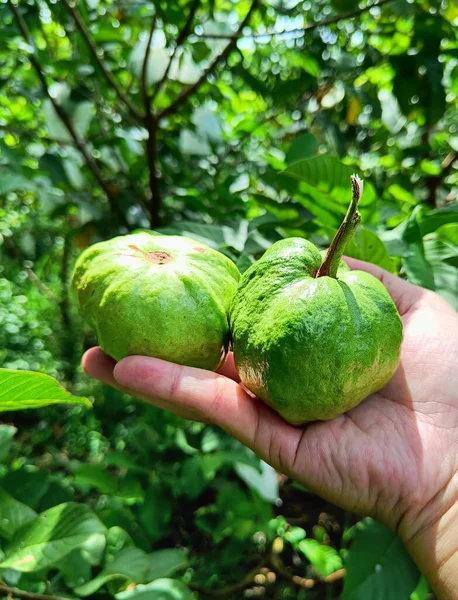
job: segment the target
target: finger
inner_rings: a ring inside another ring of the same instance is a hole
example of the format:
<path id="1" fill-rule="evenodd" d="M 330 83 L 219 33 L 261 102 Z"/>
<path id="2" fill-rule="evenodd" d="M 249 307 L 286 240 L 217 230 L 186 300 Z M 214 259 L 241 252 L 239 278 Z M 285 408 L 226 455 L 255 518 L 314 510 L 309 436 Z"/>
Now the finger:
<path id="1" fill-rule="evenodd" d="M 343 259 L 352 270 L 362 270 L 371 274 L 381 281 L 381 283 L 385 286 L 396 305 L 401 316 L 405 315 L 428 291 L 421 287 L 412 284 L 392 274 L 378 266 L 364 261 L 348 257 L 343 257 Z"/>
<path id="2" fill-rule="evenodd" d="M 226 360 L 223 366 L 219 370 L 218 368 L 218 373 L 227 377 L 237 382 L 240 382 L 240 378 L 237 372 L 234 361 L 233 353 L 231 351 L 227 356 Z"/>
<path id="3" fill-rule="evenodd" d="M 115 360 L 103 352 L 103 350 L 99 347 L 94 347 L 85 352 L 82 359 L 82 368 L 87 375 L 111 386 L 116 386 L 117 384 L 113 376 L 113 370 L 116 364 Z"/>
<path id="4" fill-rule="evenodd" d="M 255 398 L 251 398 L 236 382 L 219 374 L 199 369 L 177 365 L 163 360 L 139 356 L 132 356 L 121 360 L 114 369 L 114 376 L 119 385 L 128 387 L 158 406 L 159 401 L 166 402 L 167 407 L 177 407 L 197 415 L 203 420 L 214 423 L 249 447 L 265 460 L 283 472 L 288 472 L 288 465 L 291 464 L 303 430 L 290 426 L 272 410 Z"/>
<path id="5" fill-rule="evenodd" d="M 143 396 L 127 386 L 120 385 L 116 380 L 113 373 L 116 362 L 113 358 L 104 353 L 100 347 L 94 347 L 89 350 L 83 355 L 82 362 L 82 366 L 85 373 L 89 376 L 115 388 L 119 391 L 130 395 L 136 397 L 146 403 L 152 403 L 150 397 Z M 196 415 L 186 410 L 180 410 L 180 406 L 172 407 L 162 400 L 158 399 L 154 404 L 158 407 L 172 412 L 185 419 L 196 420 Z"/>

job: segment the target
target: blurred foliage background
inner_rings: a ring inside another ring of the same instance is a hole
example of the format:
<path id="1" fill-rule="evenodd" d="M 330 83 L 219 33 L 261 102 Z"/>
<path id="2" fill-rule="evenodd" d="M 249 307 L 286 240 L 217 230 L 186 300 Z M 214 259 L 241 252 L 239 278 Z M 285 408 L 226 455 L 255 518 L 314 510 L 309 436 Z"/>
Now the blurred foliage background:
<path id="1" fill-rule="evenodd" d="M 279 238 L 302 235 L 325 248 L 345 213 L 349 198 L 349 174 L 356 170 L 366 180 L 361 209 L 363 224 L 346 253 L 374 263 L 437 292 L 458 308 L 458 5 L 456 0 L 380 0 L 372 4 L 352 0 L 187 0 L 143 2 L 134 0 L 1 0 L 0 13 L 0 367 L 41 371 L 58 378 L 73 394 L 90 396 L 95 409 L 59 407 L 3 414 L 0 430 L 0 594 L 11 595 L 11 587 L 52 596 L 155 600 L 188 600 L 194 598 L 402 599 L 423 600 L 433 597 L 397 537 L 376 522 L 347 515 L 273 470 L 216 428 L 185 421 L 137 402 L 83 376 L 79 364 L 81 353 L 96 342 L 93 334 L 78 318 L 68 285 L 75 256 L 89 244 L 142 227 L 189 235 L 228 254 L 243 271 Z"/>

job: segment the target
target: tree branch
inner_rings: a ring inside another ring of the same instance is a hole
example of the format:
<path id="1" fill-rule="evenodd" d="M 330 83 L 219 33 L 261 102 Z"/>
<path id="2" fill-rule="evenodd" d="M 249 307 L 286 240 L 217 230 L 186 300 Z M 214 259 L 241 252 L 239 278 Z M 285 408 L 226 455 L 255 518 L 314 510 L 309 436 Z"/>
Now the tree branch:
<path id="1" fill-rule="evenodd" d="M 24 591 L 19 589 L 0 584 L 0 595 L 14 597 L 18 598 L 22 600 L 70 600 L 67 598 L 56 596 L 36 593 Z"/>
<path id="2" fill-rule="evenodd" d="M 202 39 L 220 39 L 237 40 L 243 38 L 257 40 L 261 38 L 295 34 L 301 35 L 321 27 L 336 23 L 348 19 L 353 18 L 368 11 L 373 8 L 380 7 L 395 0 L 379 0 L 378 2 L 350 11 L 333 16 L 318 22 L 309 24 L 302 27 L 284 31 L 279 31 L 257 32 L 245 35 L 239 30 L 233 34 L 193 34 Z"/>
<path id="3" fill-rule="evenodd" d="M 133 117 L 137 120 L 141 120 L 143 116 L 136 106 L 131 101 L 127 95 L 122 90 L 112 74 L 107 68 L 100 56 L 96 45 L 78 9 L 75 1 L 71 0 L 64 0 L 65 3 L 74 21 L 77 28 L 83 37 L 87 45 L 90 50 L 96 64 L 100 71 L 115 91 L 118 97 L 127 107 Z"/>
<path id="4" fill-rule="evenodd" d="M 14 241 L 11 237 L 4 236 L 3 239 L 4 245 L 9 255 L 16 260 L 27 275 L 28 278 L 35 287 L 48 299 L 57 304 L 61 303 L 60 302 L 59 298 L 43 283 L 31 268 L 25 266 L 24 259 Z"/>
<path id="5" fill-rule="evenodd" d="M 193 584 L 188 584 L 188 587 L 192 590 L 204 595 L 215 598 L 221 598 L 232 595 L 236 592 L 241 590 L 253 584 L 254 577 L 258 574 L 263 565 L 262 561 L 249 572 L 237 583 L 215 589 L 206 588 Z"/>
<path id="6" fill-rule="evenodd" d="M 17 5 L 12 2 L 12 0 L 8 0 L 9 5 L 13 14 L 19 29 L 26 42 L 31 46 L 32 52 L 27 56 L 39 79 L 43 90 L 53 107 L 84 159 L 87 166 L 98 182 L 105 194 L 109 202 L 112 209 L 128 229 L 130 228 L 124 214 L 119 207 L 116 201 L 116 196 L 111 187 L 104 179 L 98 165 L 89 153 L 84 143 L 79 137 L 67 114 L 50 93 L 46 78 L 40 64 L 35 55 L 35 46 L 25 21 Z"/>
<path id="7" fill-rule="evenodd" d="M 177 112 L 178 108 L 206 82 L 208 76 L 212 74 L 216 68 L 220 63 L 225 62 L 236 45 L 237 39 L 240 37 L 244 27 L 248 24 L 250 19 L 258 4 L 259 0 L 252 0 L 251 6 L 242 22 L 240 24 L 237 32 L 230 42 L 220 54 L 214 58 L 212 62 L 199 79 L 199 80 L 186 89 L 167 107 L 159 113 L 158 118 L 159 120 Z"/>
<path id="8" fill-rule="evenodd" d="M 175 45 L 167 67 L 162 77 L 156 85 L 151 98 L 151 102 L 152 104 L 166 81 L 175 57 L 177 50 L 181 46 L 188 36 L 190 32 L 194 18 L 200 3 L 200 0 L 193 0 L 188 17 L 183 27 L 176 38 Z"/>
<path id="9" fill-rule="evenodd" d="M 156 25 L 157 13 L 153 17 L 151 24 L 146 48 L 142 66 L 141 75 L 141 87 L 145 111 L 147 117 L 151 112 L 151 105 L 150 98 L 148 92 L 147 78 L 150 49 L 151 44 Z"/>
<path id="10" fill-rule="evenodd" d="M 447 176 L 453 165 L 453 164 L 458 157 L 458 152 L 450 152 L 446 157 L 441 164 L 441 173 L 438 175 L 426 177 L 426 185 L 429 191 L 428 198 L 428 203 L 435 207 L 437 206 L 437 193 L 443 179 Z"/>
<path id="11" fill-rule="evenodd" d="M 151 102 L 151 98 L 148 92 L 147 78 L 150 48 L 156 24 L 157 14 L 155 14 L 152 20 L 141 72 L 141 87 L 145 113 L 144 124 L 148 132 L 148 137 L 146 141 L 146 145 L 149 174 L 149 185 L 151 197 L 150 202 L 150 222 L 152 230 L 160 225 L 160 218 L 159 214 L 161 203 L 160 183 L 157 168 L 157 138 L 158 122 L 152 110 Z"/>

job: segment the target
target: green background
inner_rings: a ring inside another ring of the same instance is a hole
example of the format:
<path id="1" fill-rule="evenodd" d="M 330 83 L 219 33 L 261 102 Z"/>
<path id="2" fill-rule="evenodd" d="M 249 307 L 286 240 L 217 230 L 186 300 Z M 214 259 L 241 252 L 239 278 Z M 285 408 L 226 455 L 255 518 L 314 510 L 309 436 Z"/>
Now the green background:
<path id="1" fill-rule="evenodd" d="M 70 393 L 91 399 L 93 410 L 83 404 L 1 413 L 0 439 L 0 595 L 11 587 L 54 596 L 155 600 L 225 598 L 392 600 L 431 598 L 427 588 L 399 540 L 380 524 L 344 513 L 258 461 L 256 457 L 217 428 L 189 422 L 141 404 L 83 376 L 79 363 L 82 352 L 96 343 L 92 332 L 78 317 L 68 284 L 75 257 L 89 244 L 141 227 L 186 234 L 227 254 L 243 271 L 277 239 L 302 236 L 325 249 L 344 215 L 349 199 L 349 174 L 357 171 L 366 181 L 361 207 L 362 225 L 347 251 L 437 292 L 458 307 L 457 101 L 458 91 L 458 6 L 455 0 L 381 0 L 373 7 L 350 0 L 239 0 L 116 1 L 24 0 L 0 3 L 0 367 L 36 371 L 56 377 Z"/>

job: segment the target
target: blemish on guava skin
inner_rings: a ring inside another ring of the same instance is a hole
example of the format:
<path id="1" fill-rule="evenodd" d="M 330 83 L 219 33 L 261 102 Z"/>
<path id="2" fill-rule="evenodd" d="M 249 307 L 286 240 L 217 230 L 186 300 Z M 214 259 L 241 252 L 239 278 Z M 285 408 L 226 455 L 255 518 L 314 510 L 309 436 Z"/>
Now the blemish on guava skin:
<path id="1" fill-rule="evenodd" d="M 205 252 L 208 250 L 205 247 L 201 246 L 194 246 L 193 249 L 194 250 L 197 252 Z"/>
<path id="2" fill-rule="evenodd" d="M 150 262 L 154 264 L 161 264 L 159 265 L 170 263 L 173 259 L 171 254 L 165 251 L 152 251 L 154 252 L 145 253 L 145 258 Z"/>
<path id="3" fill-rule="evenodd" d="M 134 253 L 133 256 L 140 255 L 139 258 L 142 258 L 154 264 L 158 264 L 160 265 L 169 263 L 174 260 L 172 256 L 169 252 L 163 251 L 158 251 L 146 252 L 137 246 L 129 244 L 127 247 Z M 119 252 L 115 254 L 117 255 L 132 256 L 132 254 L 122 253 L 124 252 Z"/>

